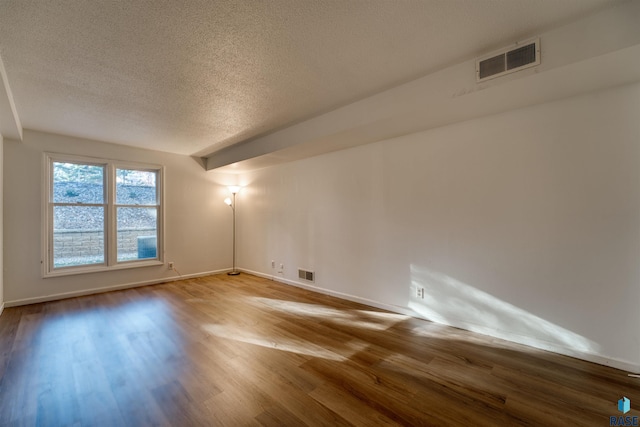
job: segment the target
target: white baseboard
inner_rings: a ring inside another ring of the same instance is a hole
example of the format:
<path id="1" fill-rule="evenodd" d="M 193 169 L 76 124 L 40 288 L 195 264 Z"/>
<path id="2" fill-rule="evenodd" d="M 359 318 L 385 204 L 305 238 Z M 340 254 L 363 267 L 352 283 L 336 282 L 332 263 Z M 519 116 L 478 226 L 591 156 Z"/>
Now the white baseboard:
<path id="1" fill-rule="evenodd" d="M 254 275 L 323 294 L 347 300 L 405 315 L 438 323 L 513 342 L 541 350 L 547 351 L 606 366 L 634 373 L 640 373 L 640 364 L 596 354 L 586 353 L 535 338 L 527 337 L 518 334 L 495 330 L 482 326 L 460 321 L 441 322 L 426 317 L 407 307 L 396 306 L 331 290 L 308 284 L 290 280 L 280 276 L 275 276 L 245 269 L 239 270 Z"/>
<path id="2" fill-rule="evenodd" d="M 4 311 L 5 303 L 3 302 L 1 303 L 0 304 L 0 315 L 2 315 L 3 309 Z"/>
<path id="3" fill-rule="evenodd" d="M 534 348 L 540 350 L 546 351 L 614 368 L 630 372 L 640 372 L 640 364 L 635 363 L 620 359 L 605 356 L 593 353 L 589 353 L 562 346 L 555 343 L 540 339 L 506 331 L 498 330 L 485 326 L 450 318 L 445 322 L 438 320 L 425 317 L 416 312 L 414 317 L 420 318 L 441 324 L 508 341 Z"/>
<path id="4" fill-rule="evenodd" d="M 374 307 L 413 317 L 421 317 L 411 309 L 383 303 L 377 301 L 359 297 L 319 287 L 312 285 L 291 280 L 278 276 L 269 275 L 262 273 L 246 269 L 239 269 L 246 273 L 276 281 L 293 286 L 335 297 L 355 302 Z"/>
<path id="5" fill-rule="evenodd" d="M 218 270 L 179 276 L 130 283 L 82 290 L 23 299 L 10 301 L 7 301 L 3 304 L 7 307 L 12 307 L 39 303 L 75 297 L 95 294 L 125 289 L 145 286 L 164 283 L 212 275 L 225 273 L 231 270 L 229 269 Z"/>

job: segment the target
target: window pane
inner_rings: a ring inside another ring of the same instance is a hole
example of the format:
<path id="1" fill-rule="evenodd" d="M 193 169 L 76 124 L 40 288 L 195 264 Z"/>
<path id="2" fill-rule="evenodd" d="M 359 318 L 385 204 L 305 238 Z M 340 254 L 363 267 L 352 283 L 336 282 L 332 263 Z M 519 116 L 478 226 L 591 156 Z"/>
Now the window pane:
<path id="1" fill-rule="evenodd" d="M 147 171 L 124 169 L 116 169 L 116 204 L 139 205 L 157 205 L 156 171 Z"/>
<path id="2" fill-rule="evenodd" d="M 102 204 L 104 201 L 104 166 L 55 162 L 53 164 L 53 201 L 57 203 L 87 203 Z"/>
<path id="3" fill-rule="evenodd" d="M 134 208 L 136 207 L 123 208 L 119 207 L 117 210 L 117 233 L 118 243 L 117 258 L 118 262 L 142 259 L 157 258 L 157 208 Z"/>
<path id="4" fill-rule="evenodd" d="M 68 206 L 54 206 L 53 235 L 53 260 L 54 268 L 96 264 L 101 264 L 105 262 L 104 245 L 104 207 Z"/>

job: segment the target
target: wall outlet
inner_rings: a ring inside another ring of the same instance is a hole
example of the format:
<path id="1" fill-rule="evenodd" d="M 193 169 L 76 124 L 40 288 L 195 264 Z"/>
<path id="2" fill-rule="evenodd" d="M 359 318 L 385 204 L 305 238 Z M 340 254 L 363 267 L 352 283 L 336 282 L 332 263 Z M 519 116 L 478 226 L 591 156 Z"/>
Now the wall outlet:
<path id="1" fill-rule="evenodd" d="M 169 262 L 168 265 L 168 269 L 173 270 L 174 268 L 174 262 Z"/>
<path id="2" fill-rule="evenodd" d="M 416 289 L 416 297 L 422 299 L 424 299 L 424 288 L 419 287 L 417 288 Z"/>
<path id="3" fill-rule="evenodd" d="M 275 268 L 276 265 L 274 260 L 272 260 L 271 263 L 271 267 L 272 269 Z"/>
<path id="4" fill-rule="evenodd" d="M 278 271 L 278 273 L 283 273 L 284 267 L 283 263 L 282 265 L 281 263 Z"/>

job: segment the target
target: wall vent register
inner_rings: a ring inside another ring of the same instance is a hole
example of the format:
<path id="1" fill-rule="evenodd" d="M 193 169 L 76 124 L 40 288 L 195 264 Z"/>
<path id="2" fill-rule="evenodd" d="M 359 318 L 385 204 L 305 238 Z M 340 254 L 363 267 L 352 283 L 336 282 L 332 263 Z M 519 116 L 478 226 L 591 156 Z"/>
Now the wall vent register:
<path id="1" fill-rule="evenodd" d="M 314 282 L 314 272 L 301 269 L 299 269 L 298 272 L 298 276 L 299 278 L 307 281 Z"/>
<path id="2" fill-rule="evenodd" d="M 498 77 L 538 65 L 540 64 L 540 43 L 539 39 L 534 39 L 518 43 L 514 46 L 497 51 L 479 58 L 476 62 L 476 81 L 480 82 Z"/>

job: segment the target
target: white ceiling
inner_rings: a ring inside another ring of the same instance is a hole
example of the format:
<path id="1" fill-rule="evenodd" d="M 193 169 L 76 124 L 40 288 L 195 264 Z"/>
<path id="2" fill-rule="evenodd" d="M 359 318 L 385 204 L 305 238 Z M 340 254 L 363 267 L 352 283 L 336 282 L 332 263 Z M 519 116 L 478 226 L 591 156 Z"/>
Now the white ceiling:
<path id="1" fill-rule="evenodd" d="M 151 0 L 98 1 L 0 0 L 0 50 L 20 121 L 27 128 L 183 154 L 204 156 L 229 146 L 274 131 L 546 30 L 619 2 L 612 0 L 374 0 L 163 1 Z"/>

